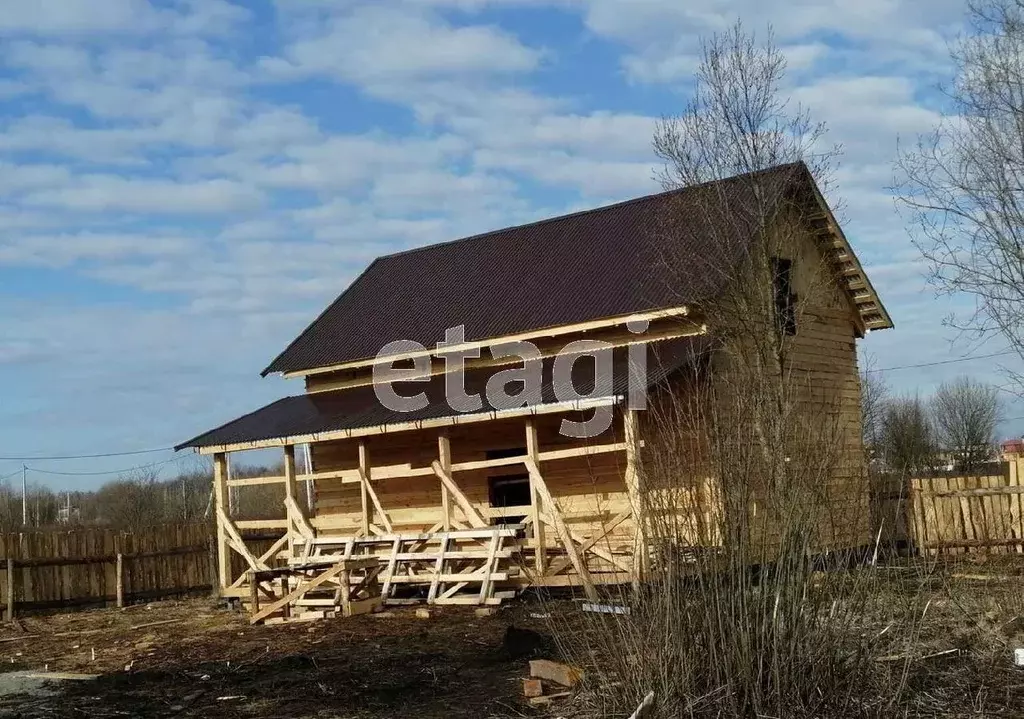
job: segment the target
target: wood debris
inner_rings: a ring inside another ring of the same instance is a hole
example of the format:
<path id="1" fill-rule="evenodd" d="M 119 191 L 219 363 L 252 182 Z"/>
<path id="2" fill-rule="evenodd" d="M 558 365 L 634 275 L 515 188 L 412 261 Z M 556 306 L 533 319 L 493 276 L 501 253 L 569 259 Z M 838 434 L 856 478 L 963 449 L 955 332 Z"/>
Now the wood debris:
<path id="1" fill-rule="evenodd" d="M 543 659 L 529 661 L 530 677 L 549 681 L 571 689 L 579 683 L 582 674 L 580 670 L 566 664 Z"/>

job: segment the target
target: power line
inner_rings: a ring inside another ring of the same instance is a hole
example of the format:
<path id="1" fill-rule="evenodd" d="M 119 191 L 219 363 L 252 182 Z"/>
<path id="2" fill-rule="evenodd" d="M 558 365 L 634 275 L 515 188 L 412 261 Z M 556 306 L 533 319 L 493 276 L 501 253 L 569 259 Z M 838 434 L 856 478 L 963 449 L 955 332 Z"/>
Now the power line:
<path id="1" fill-rule="evenodd" d="M 30 466 L 26 468 L 30 471 L 48 475 L 65 476 L 101 476 L 121 474 L 137 470 L 143 470 L 163 466 L 176 461 L 182 458 L 177 457 L 173 457 L 162 461 L 144 465 L 138 465 L 131 467 L 115 470 L 110 470 L 98 472 L 65 472 L 41 469 Z"/>
<path id="2" fill-rule="evenodd" d="M 0 476 L 0 481 L 3 481 L 11 478 L 22 473 L 23 471 L 24 470 L 20 469 L 8 475 Z"/>
<path id="3" fill-rule="evenodd" d="M 25 456 L 20 457 L 8 456 L 0 456 L 0 461 L 40 461 L 63 460 L 80 459 L 103 458 L 138 455 L 155 453 L 174 450 L 172 446 L 159 448 L 120 452 L 75 455 Z"/>
<path id="4" fill-rule="evenodd" d="M 905 365 L 891 367 L 878 369 L 866 369 L 864 373 L 876 373 L 893 371 L 907 369 L 912 369 L 930 367 L 951 364 L 975 360 L 988 359 L 1017 353 L 1016 350 L 1005 350 L 1005 351 L 984 355 L 979 355 L 952 359 L 948 360 L 925 363 Z"/>

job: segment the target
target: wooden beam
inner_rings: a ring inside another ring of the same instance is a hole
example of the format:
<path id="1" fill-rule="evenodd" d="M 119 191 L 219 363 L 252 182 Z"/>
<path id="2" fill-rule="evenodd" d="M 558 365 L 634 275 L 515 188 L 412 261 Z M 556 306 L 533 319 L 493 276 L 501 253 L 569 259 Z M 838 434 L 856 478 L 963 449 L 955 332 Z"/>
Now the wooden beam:
<path id="1" fill-rule="evenodd" d="M 365 441 L 360 440 L 358 447 L 360 492 L 361 504 L 361 532 L 363 536 L 369 536 L 370 530 L 371 515 L 369 502 L 368 487 L 369 482 L 364 479 L 372 476 L 369 462 L 368 451 Z"/>
<path id="2" fill-rule="evenodd" d="M 358 428 L 288 436 L 213 446 L 199 447 L 197 451 L 202 455 L 284 446 L 290 444 L 314 443 L 361 437 L 376 436 L 400 432 L 465 425 L 511 418 L 586 410 L 598 407 L 613 406 L 621 400 L 616 395 L 500 410 L 494 410 L 471 414 L 460 414 L 432 419 L 402 422 Z"/>
<path id="3" fill-rule="evenodd" d="M 297 489 L 296 474 L 295 445 L 286 445 L 283 449 L 284 487 L 285 491 L 284 504 L 287 515 L 290 521 L 287 530 L 289 556 L 295 556 L 295 533 L 291 525 L 295 523 L 295 511 L 301 513 L 295 501 L 298 493 Z"/>
<path id="4" fill-rule="evenodd" d="M 218 523 L 218 528 L 223 530 L 226 535 L 228 545 L 243 557 L 253 570 L 266 570 L 270 568 L 263 562 L 257 559 L 248 549 L 243 539 L 222 507 L 218 507 L 217 511 Z"/>
<path id="5" fill-rule="evenodd" d="M 536 487 L 546 511 L 553 523 L 565 550 L 582 582 L 584 591 L 589 599 L 596 601 L 598 596 L 584 559 L 579 553 L 576 545 L 563 519 L 559 509 L 544 480 L 539 467 L 532 459 L 527 459 L 526 465 L 531 477 L 532 482 Z"/>
<path id="6" fill-rule="evenodd" d="M 360 467 L 360 477 L 363 490 L 366 492 L 382 522 L 387 533 L 393 533 L 393 527 L 390 520 L 369 480 L 369 478 Z"/>
<path id="7" fill-rule="evenodd" d="M 219 579 L 220 590 L 224 590 L 231 586 L 230 555 L 228 545 L 227 532 L 221 519 L 221 514 L 226 517 L 227 497 L 227 459 L 225 453 L 216 453 L 213 460 L 213 474 L 215 513 L 217 520 L 217 548 Z"/>
<path id="8" fill-rule="evenodd" d="M 683 320 L 674 317 L 661 319 L 659 323 L 650 324 L 646 331 L 639 333 L 632 332 L 624 326 L 618 325 L 588 332 L 586 338 L 602 342 L 608 349 L 623 348 L 639 344 L 651 344 L 669 340 L 706 334 L 707 326 L 698 321 Z M 320 374 L 306 376 L 306 391 L 308 395 L 373 385 L 373 371 L 365 367 L 347 371 L 337 369 L 333 372 L 345 372 L 342 376 L 324 376 Z M 466 358 L 463 370 L 469 372 L 521 364 L 522 358 L 514 354 L 507 355 Z M 566 337 L 547 337 L 533 343 L 537 350 L 539 360 L 566 354 Z M 407 378 L 412 380 L 444 374 L 447 366 L 441 357 L 431 356 L 427 370 Z"/>
<path id="9" fill-rule="evenodd" d="M 283 529 L 287 529 L 289 525 L 289 519 L 274 519 L 272 520 L 240 520 L 234 521 L 235 527 L 240 530 Z"/>
<path id="10" fill-rule="evenodd" d="M 446 432 L 441 432 L 438 437 L 439 451 L 439 463 L 443 470 L 450 475 L 452 468 L 450 440 Z M 442 501 L 442 526 L 445 531 L 450 531 L 452 519 L 451 512 L 451 497 L 448 489 L 443 482 L 441 487 Z"/>
<path id="11" fill-rule="evenodd" d="M 268 563 L 279 552 L 287 545 L 287 535 L 283 535 L 279 539 L 275 541 L 271 547 L 259 557 L 259 563 Z"/>
<path id="12" fill-rule="evenodd" d="M 302 537 L 307 540 L 315 538 L 316 534 L 314 529 L 309 523 L 302 509 L 298 504 L 295 497 L 286 497 L 284 501 L 289 517 L 290 525 L 294 527 Z M 289 535 L 291 533 L 289 528 Z"/>
<path id="13" fill-rule="evenodd" d="M 535 554 L 534 558 L 535 570 L 538 574 L 544 574 L 545 570 L 547 549 L 544 524 L 540 519 L 543 508 L 541 497 L 532 474 L 530 474 L 530 492 L 531 502 L 530 517 L 533 529 L 535 542 Z M 526 433 L 527 457 L 539 467 L 541 459 L 537 429 L 533 419 L 526 419 Z"/>
<path id="14" fill-rule="evenodd" d="M 312 589 L 317 587 L 347 570 L 347 564 L 343 561 L 326 570 L 313 579 L 305 582 L 300 582 L 296 588 L 270 604 L 261 609 L 250 617 L 250 623 L 254 624 L 286 606 Z"/>
<path id="15" fill-rule="evenodd" d="M 450 493 L 462 510 L 467 519 L 473 527 L 482 528 L 488 526 L 487 522 L 484 519 L 454 481 L 449 473 L 442 468 L 439 462 L 435 460 L 432 464 L 433 469 L 435 473 Z"/>
<path id="16" fill-rule="evenodd" d="M 600 533 L 596 534 L 581 545 L 579 551 L 585 555 L 585 553 L 592 550 L 596 545 L 600 541 L 624 521 L 632 516 L 632 510 L 627 509 L 620 513 L 607 524 L 602 525 Z M 566 558 L 552 563 L 549 570 L 548 574 L 553 576 L 558 574 L 570 566 L 571 562 Z M 613 562 L 616 567 L 619 564 Z"/>
<path id="17" fill-rule="evenodd" d="M 636 582 L 640 581 L 646 570 L 647 556 L 648 552 L 645 533 L 643 506 L 640 483 L 640 444 L 638 414 L 636 410 L 624 408 L 623 415 L 626 461 L 624 479 L 634 519 L 634 554 L 633 571 Z"/>
<path id="18" fill-rule="evenodd" d="M 652 321 L 675 317 L 684 317 L 690 314 L 690 309 L 684 305 L 676 307 L 657 310 L 552 327 L 482 340 L 465 342 L 457 345 L 440 348 L 429 348 L 379 357 L 376 357 L 320 367 L 281 373 L 285 378 L 300 377 L 372 366 L 376 364 L 389 364 L 398 360 L 478 349 L 520 341 L 579 333 L 641 321 Z"/>

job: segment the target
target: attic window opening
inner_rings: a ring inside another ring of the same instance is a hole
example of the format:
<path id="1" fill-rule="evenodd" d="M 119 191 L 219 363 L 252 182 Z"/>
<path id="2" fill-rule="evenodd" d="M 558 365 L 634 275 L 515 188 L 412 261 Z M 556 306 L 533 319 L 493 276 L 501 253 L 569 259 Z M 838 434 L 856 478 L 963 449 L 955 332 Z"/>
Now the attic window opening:
<path id="1" fill-rule="evenodd" d="M 793 291 L 792 274 L 793 261 L 789 259 L 774 256 L 771 260 L 772 277 L 774 297 L 776 326 L 779 333 L 786 336 L 794 336 L 797 330 L 796 315 L 796 305 L 797 297 Z"/>

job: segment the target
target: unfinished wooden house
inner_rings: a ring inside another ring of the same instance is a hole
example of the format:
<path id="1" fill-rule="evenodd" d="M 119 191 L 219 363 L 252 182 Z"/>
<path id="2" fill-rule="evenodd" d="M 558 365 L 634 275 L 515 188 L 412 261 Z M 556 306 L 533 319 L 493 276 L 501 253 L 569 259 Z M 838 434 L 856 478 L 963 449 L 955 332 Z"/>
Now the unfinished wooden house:
<path id="1" fill-rule="evenodd" d="M 714 349 L 705 309 L 722 291 L 727 272 L 679 271 L 664 261 L 666 242 L 676 254 L 741 262 L 748 237 L 723 237 L 701 212 L 688 216 L 691 199 L 710 186 L 664 193 L 378 258 L 263 371 L 303 380 L 305 389 L 181 444 L 213 457 L 221 591 L 252 603 L 259 619 L 294 612 L 363 611 L 381 601 L 424 601 L 432 603 L 495 603 L 524 586 L 577 587 L 593 598 L 597 585 L 637 580 L 647 551 L 641 535 L 638 465 L 644 450 L 645 414 L 628 401 L 651 388 L 674 392 L 673 377 Z M 800 262 L 826 263 L 834 283 L 810 319 L 793 328 L 796 360 L 810 362 L 841 400 L 852 458 L 834 482 L 850 489 L 851 542 L 867 541 L 867 484 L 860 458 L 860 425 L 855 341 L 871 330 L 891 327 L 891 321 L 807 170 L 801 163 L 765 172 L 780 196 L 800 206 L 804 244 L 787 257 L 786 296 L 804 294 Z M 246 521 L 229 516 L 228 487 L 279 483 L 286 519 Z M 283 477 L 229 479 L 229 454 L 273 446 L 284 450 Z M 261 554 L 247 548 L 245 529 L 283 529 L 282 538 Z M 611 419 L 602 431 L 577 439 L 564 423 L 592 420 L 599 413 Z M 396 397 L 415 399 L 399 412 L 381 400 L 381 384 Z M 515 372 L 538 369 L 543 380 L 528 389 Z M 241 554 L 249 570 L 232 576 L 230 553 Z M 581 340 L 602 343 L 608 362 L 596 359 Z M 296 449 L 311 460 L 308 471 L 297 472 Z M 575 394 L 559 392 L 559 378 L 569 377 Z M 520 342 L 531 342 L 533 354 L 516 354 Z M 685 223 L 685 239 L 666 229 Z M 732 179 L 713 184 L 710 189 L 732 188 Z"/>

